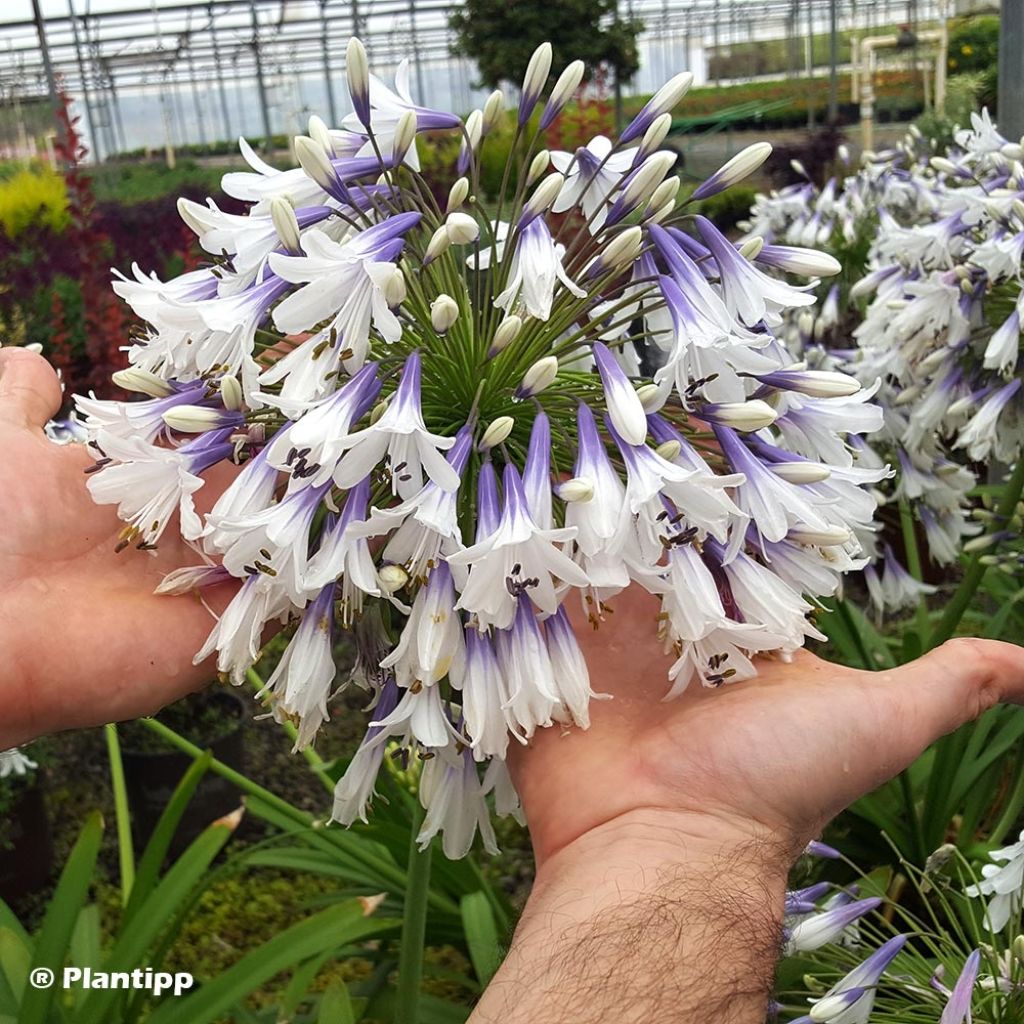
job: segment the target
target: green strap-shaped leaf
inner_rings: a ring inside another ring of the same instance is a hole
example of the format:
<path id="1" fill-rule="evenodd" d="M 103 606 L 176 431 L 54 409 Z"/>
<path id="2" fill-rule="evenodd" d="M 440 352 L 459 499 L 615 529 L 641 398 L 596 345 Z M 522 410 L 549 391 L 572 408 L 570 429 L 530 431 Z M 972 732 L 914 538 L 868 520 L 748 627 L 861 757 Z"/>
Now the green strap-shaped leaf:
<path id="1" fill-rule="evenodd" d="M 488 984 L 500 965 L 501 959 L 498 931 L 491 904 L 483 890 L 462 896 L 460 908 L 469 954 L 478 979 L 482 987 Z"/>
<path id="2" fill-rule="evenodd" d="M 48 968 L 59 975 L 67 958 L 72 934 L 80 912 L 87 898 L 92 880 L 103 831 L 103 821 L 98 811 L 89 815 L 69 856 L 51 901 L 36 942 L 31 968 Z M 59 986 L 53 985 L 48 987 L 25 989 L 18 1024 L 43 1024 L 47 1019 Z"/>
<path id="3" fill-rule="evenodd" d="M 400 922 L 389 919 L 376 920 L 365 916 L 360 901 L 352 901 L 325 910 L 286 930 L 248 954 L 239 962 L 217 977 L 203 984 L 193 995 L 163 1003 L 148 1017 L 147 1024 L 209 1024 L 277 973 L 324 951 L 398 929 Z"/>
<path id="4" fill-rule="evenodd" d="M 0 1012 L 16 1014 L 21 1001 L 32 958 L 31 946 L 27 944 L 9 928 L 0 926 L 0 971 L 6 984 L 0 987 Z"/>
<path id="5" fill-rule="evenodd" d="M 355 1024 L 356 1020 L 354 1008 L 346 986 L 337 980 L 331 984 L 325 992 L 321 1000 L 317 1017 L 317 1024 Z"/>

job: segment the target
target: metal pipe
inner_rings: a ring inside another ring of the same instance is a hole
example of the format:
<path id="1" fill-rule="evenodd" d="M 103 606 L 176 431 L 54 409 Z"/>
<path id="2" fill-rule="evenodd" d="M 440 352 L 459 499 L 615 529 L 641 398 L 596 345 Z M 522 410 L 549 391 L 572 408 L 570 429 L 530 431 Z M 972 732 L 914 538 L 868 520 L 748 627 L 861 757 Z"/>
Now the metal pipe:
<path id="1" fill-rule="evenodd" d="M 269 153 L 273 144 L 272 132 L 269 113 L 268 102 L 259 45 L 259 28 L 255 0 L 250 0 L 250 5 L 252 32 L 252 47 L 255 63 L 255 70 L 264 136 L 264 151 Z"/>
<path id="2" fill-rule="evenodd" d="M 336 127 L 339 122 L 333 84 L 333 79 L 331 63 L 331 57 L 328 38 L 329 28 L 326 14 L 327 0 L 320 0 L 321 38 L 321 44 L 324 80 L 327 102 L 327 107 L 331 127 Z"/>
<path id="3" fill-rule="evenodd" d="M 69 19 L 75 53 L 75 60 L 80 76 L 82 96 L 93 156 L 96 163 L 103 162 L 103 156 L 99 140 L 81 48 L 76 15 L 74 9 L 73 0 L 67 0 Z"/>
<path id="4" fill-rule="evenodd" d="M 225 86 L 215 23 L 214 18 L 213 4 L 211 1 L 208 11 L 212 49 L 222 117 L 224 124 L 224 138 L 229 141 L 232 137 L 231 121 Z"/>

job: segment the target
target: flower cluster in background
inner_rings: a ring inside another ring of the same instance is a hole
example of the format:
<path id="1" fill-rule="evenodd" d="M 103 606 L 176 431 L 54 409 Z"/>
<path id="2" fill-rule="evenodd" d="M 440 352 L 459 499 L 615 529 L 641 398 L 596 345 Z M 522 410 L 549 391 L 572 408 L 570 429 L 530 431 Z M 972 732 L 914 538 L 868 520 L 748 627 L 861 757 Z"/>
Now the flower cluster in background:
<path id="1" fill-rule="evenodd" d="M 871 491 L 889 469 L 857 454 L 883 418 L 855 377 L 798 362 L 774 333 L 787 311 L 814 303 L 812 290 L 782 279 L 836 274 L 838 262 L 803 245 L 735 246 L 705 219 L 678 208 L 674 153 L 663 148 L 674 108 L 691 83 L 683 72 L 658 91 L 615 142 L 600 136 L 573 152 L 547 152 L 539 140 L 582 83 L 583 63 L 567 66 L 542 102 L 551 72 L 551 47 L 537 49 L 522 87 L 506 179 L 516 181 L 487 209 L 477 200 L 479 154 L 506 107 L 500 91 L 465 120 L 414 103 L 403 64 L 393 89 L 369 73 L 362 45 L 351 41 L 346 68 L 354 112 L 336 129 L 315 118 L 294 144 L 300 167 L 277 171 L 242 143 L 251 172 L 225 175 L 224 191 L 251 204 L 243 216 L 183 200 L 179 211 L 210 256 L 210 264 L 165 282 L 136 268 L 114 287 L 146 324 L 116 382 L 148 399 L 127 403 L 78 398 L 96 460 L 88 483 L 96 501 L 116 505 L 125 524 L 120 546 L 151 550 L 173 529 L 204 555 L 204 564 L 170 573 L 159 590 L 180 595 L 233 579 L 239 588 L 198 655 L 238 684 L 257 658 L 268 622 L 293 622 L 296 632 L 260 697 L 309 744 L 327 719 L 337 684 L 331 637 L 338 624 L 354 627 L 359 659 L 351 680 L 370 691 L 371 720 L 364 741 L 337 787 L 333 817 L 345 823 L 364 817 L 385 755 L 420 761 L 424 843 L 441 831 L 448 856 L 464 855 L 478 831 L 494 847 L 487 797 L 505 814 L 517 804 L 504 764 L 509 746 L 554 723 L 587 727 L 593 688 L 574 629 L 599 627 L 615 595 L 637 584 L 661 602 L 650 636 L 672 655 L 667 694 L 750 678 L 759 652 L 787 655 L 815 636 L 813 598 L 836 593 L 844 572 L 865 566 L 876 504 Z M 417 132 L 457 132 L 462 139 L 456 178 L 441 206 L 418 175 Z M 757 168 L 771 150 L 765 143 L 742 151 L 693 193 L 694 201 L 714 195 Z M 199 511 L 207 470 L 232 466 L 234 478 L 205 515 Z"/>
<path id="2" fill-rule="evenodd" d="M 862 169 L 840 180 L 833 178 L 820 190 L 808 182 L 758 199 L 748 225 L 751 234 L 765 239 L 821 245 L 850 254 L 848 279 L 821 291 L 819 308 L 790 316 L 783 338 L 811 364 L 854 374 L 864 383 L 881 382 L 875 399 L 885 411 L 885 429 L 870 440 L 875 463 L 890 461 L 897 471 L 893 481 L 882 488 L 892 508 L 912 508 L 930 559 L 941 567 L 954 563 L 965 548 L 1015 539 L 1021 522 L 1013 517 L 975 543 L 970 539 L 994 513 L 977 505 L 972 493 L 988 472 L 997 483 L 1001 466 L 1017 462 L 1024 439 L 1021 344 L 1021 269 L 1024 246 L 1024 170 L 1021 144 L 1003 139 L 985 112 L 973 115 L 971 128 L 957 131 L 953 148 L 941 155 L 915 131 L 895 150 L 866 156 Z M 910 607 L 934 588 L 910 574 L 882 536 L 865 577 L 872 600 L 880 612 Z M 1017 551 L 990 557 L 1011 572 L 1020 571 Z"/>

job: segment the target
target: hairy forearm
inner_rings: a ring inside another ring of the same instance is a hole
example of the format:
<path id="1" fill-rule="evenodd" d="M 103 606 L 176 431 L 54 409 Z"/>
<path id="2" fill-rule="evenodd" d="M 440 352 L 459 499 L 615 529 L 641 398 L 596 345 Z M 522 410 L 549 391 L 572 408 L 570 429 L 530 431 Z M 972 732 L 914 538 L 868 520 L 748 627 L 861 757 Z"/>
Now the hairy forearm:
<path id="1" fill-rule="evenodd" d="M 544 862 L 505 961 L 476 1008 L 471 1024 L 576 1024 L 703 1021 L 718 1024 L 762 1024 L 781 941 L 781 920 L 787 863 L 785 853 L 765 836 L 731 834 L 714 823 L 671 812 L 639 811 L 589 832 Z"/>

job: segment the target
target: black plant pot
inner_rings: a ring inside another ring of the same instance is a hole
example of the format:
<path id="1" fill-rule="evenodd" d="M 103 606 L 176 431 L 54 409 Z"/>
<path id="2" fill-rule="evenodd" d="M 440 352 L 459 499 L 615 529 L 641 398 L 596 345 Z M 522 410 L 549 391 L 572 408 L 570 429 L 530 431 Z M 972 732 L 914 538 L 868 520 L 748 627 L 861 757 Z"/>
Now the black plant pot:
<path id="1" fill-rule="evenodd" d="M 193 762 L 189 756 L 176 750 L 132 750 L 130 739 L 126 738 L 122 754 L 132 821 L 133 838 L 137 851 L 143 849 L 180 780 Z M 241 801 L 239 789 L 220 776 L 207 772 L 188 804 L 172 840 L 169 851 L 172 858 L 178 856 L 214 820 L 236 809 Z M 244 772 L 244 736 L 242 727 L 247 711 L 245 701 L 229 690 L 217 690 L 204 695 L 204 699 L 214 703 L 230 726 L 212 741 L 200 735 L 187 735 L 187 729 L 180 729 L 185 738 L 203 749 L 210 749 L 215 758 L 240 772 Z"/>
<path id="2" fill-rule="evenodd" d="M 0 849 L 0 896 L 4 901 L 17 903 L 25 896 L 47 884 L 53 870 L 53 851 L 50 825 L 46 806 L 44 777 L 39 772 L 29 782 L 17 783 L 19 791 L 13 800 L 4 824 L 5 849 Z"/>

